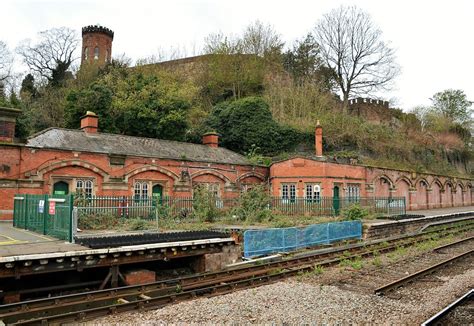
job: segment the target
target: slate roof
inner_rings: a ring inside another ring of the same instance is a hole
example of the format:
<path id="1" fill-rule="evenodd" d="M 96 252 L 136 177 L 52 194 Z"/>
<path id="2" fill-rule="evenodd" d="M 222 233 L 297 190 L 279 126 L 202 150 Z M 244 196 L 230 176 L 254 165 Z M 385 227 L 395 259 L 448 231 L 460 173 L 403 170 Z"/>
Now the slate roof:
<path id="1" fill-rule="evenodd" d="M 161 158 L 218 163 L 237 164 L 247 165 L 251 163 L 243 156 L 237 153 L 222 147 L 214 148 L 205 145 L 158 139 L 137 137 L 114 134 L 100 133 L 87 133 L 81 130 L 73 130 L 57 128 L 50 128 L 30 137 L 27 141 L 26 146 L 29 147 L 68 150 L 99 153 Z"/>

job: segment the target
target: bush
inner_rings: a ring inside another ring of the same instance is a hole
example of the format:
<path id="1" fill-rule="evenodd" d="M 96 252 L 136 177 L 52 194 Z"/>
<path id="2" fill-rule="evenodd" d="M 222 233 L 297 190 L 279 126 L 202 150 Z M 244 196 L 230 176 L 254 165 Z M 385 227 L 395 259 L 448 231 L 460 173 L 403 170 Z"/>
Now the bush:
<path id="1" fill-rule="evenodd" d="M 252 222 L 261 222 L 270 218 L 271 212 L 268 207 L 270 203 L 270 197 L 266 188 L 262 185 L 255 185 L 253 188 L 246 192 L 241 194 L 238 206 L 231 211 L 232 215 L 236 215 L 241 220 Z"/>
<path id="2" fill-rule="evenodd" d="M 138 218 L 133 218 L 128 220 L 127 219 L 127 224 L 128 224 L 126 228 L 128 230 L 144 230 L 148 229 L 148 223 L 144 219 Z"/>
<path id="3" fill-rule="evenodd" d="M 115 228 L 120 224 L 122 224 L 122 219 L 113 214 L 107 213 L 94 213 L 90 214 L 80 214 L 78 221 L 78 228 L 82 229 L 95 230 L 100 230 L 111 229 Z"/>
<path id="4" fill-rule="evenodd" d="M 364 208 L 363 208 L 358 204 L 354 204 L 344 209 L 342 212 L 344 219 L 351 220 L 360 220 L 368 216 L 369 214 L 368 210 Z"/>
<path id="5" fill-rule="evenodd" d="M 200 185 L 194 189 L 194 196 L 193 207 L 194 209 L 193 213 L 196 218 L 202 222 L 213 222 L 218 216 L 218 211 L 216 203 L 217 199 L 215 195 L 203 186 Z"/>
<path id="6" fill-rule="evenodd" d="M 221 137 L 220 142 L 222 146 L 241 153 L 246 153 L 253 152 L 257 147 L 262 154 L 269 155 L 275 154 L 287 150 L 292 150 L 300 142 L 302 135 L 292 128 L 283 126 L 274 121 L 268 105 L 262 98 L 256 97 L 247 97 L 239 100 L 224 102 L 217 105 L 210 114 L 204 124 L 204 131 L 215 130 L 221 133 Z"/>

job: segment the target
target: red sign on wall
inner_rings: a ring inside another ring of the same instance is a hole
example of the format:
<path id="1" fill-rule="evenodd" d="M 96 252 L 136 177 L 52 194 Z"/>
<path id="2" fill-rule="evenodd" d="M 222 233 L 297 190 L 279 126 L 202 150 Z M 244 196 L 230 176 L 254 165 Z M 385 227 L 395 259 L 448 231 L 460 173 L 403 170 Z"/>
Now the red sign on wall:
<path id="1" fill-rule="evenodd" d="M 53 201 L 49 202 L 49 214 L 51 215 L 55 215 L 55 204 L 57 204 Z"/>

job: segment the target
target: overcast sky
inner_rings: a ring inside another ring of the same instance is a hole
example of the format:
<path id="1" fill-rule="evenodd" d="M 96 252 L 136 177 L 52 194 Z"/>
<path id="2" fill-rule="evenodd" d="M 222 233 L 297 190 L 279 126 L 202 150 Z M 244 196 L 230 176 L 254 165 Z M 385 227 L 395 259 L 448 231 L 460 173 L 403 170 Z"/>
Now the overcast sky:
<path id="1" fill-rule="evenodd" d="M 339 0 L 288 0 L 284 1 L 248 0 L 229 1 L 225 0 L 156 0 L 152 1 L 132 0 L 123 1 L 53 0 L 48 1 L 32 0 L 1 0 L 0 39 L 7 43 L 10 49 L 14 49 L 22 39 L 35 38 L 37 32 L 55 27 L 66 26 L 77 30 L 79 35 L 82 26 L 98 23 L 115 31 L 112 54 L 124 53 L 134 60 L 155 54 L 164 49 L 176 48 L 187 49 L 186 55 L 192 55 L 201 48 L 205 37 L 210 34 L 221 31 L 226 34 L 238 34 L 250 23 L 256 20 L 271 24 L 280 33 L 283 40 L 289 45 L 309 32 L 321 15 L 342 4 L 350 5 L 355 4 L 369 13 L 383 32 L 383 39 L 390 42 L 397 51 L 397 59 L 403 71 L 396 81 L 396 90 L 381 95 L 386 99 L 395 98 L 398 105 L 406 111 L 417 105 L 429 105 L 429 99 L 435 92 L 450 88 L 464 90 L 470 100 L 474 100 L 474 65 L 471 60 L 474 54 L 474 1 L 462 0 L 439 1 L 401 0 L 394 1 L 372 0 L 347 1 Z"/>

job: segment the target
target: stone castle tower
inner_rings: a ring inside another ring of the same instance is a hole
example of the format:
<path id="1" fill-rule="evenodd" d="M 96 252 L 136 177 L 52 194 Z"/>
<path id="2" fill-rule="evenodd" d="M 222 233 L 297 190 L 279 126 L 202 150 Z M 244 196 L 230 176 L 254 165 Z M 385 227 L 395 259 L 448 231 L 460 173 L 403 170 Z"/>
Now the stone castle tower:
<path id="1" fill-rule="evenodd" d="M 113 31 L 105 27 L 98 25 L 91 25 L 82 28 L 82 49 L 81 64 L 88 63 L 95 63 L 101 65 L 111 61 L 112 44 L 114 33 Z"/>

